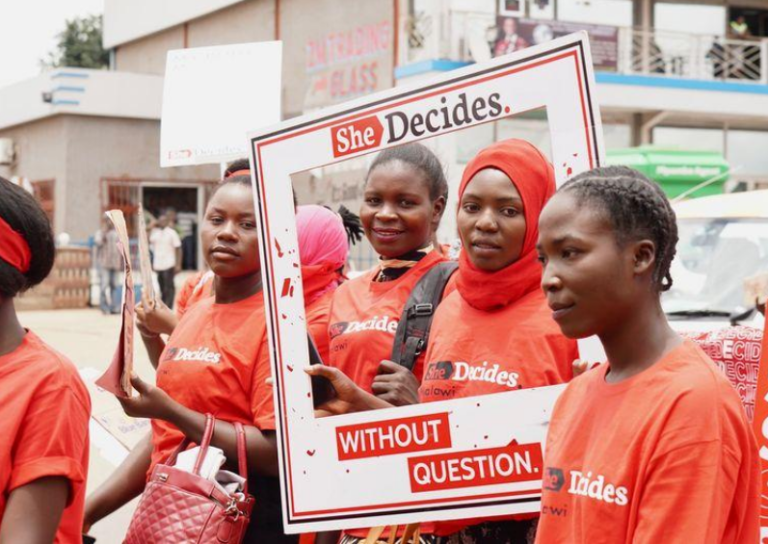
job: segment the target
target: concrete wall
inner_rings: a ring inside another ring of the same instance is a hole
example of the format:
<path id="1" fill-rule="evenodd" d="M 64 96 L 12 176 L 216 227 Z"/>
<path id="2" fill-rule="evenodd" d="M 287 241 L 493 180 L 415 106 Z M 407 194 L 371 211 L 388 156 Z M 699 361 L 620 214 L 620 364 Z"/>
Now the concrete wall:
<path id="1" fill-rule="evenodd" d="M 64 215 L 58 211 L 64 206 L 67 156 L 67 144 L 64 117 L 57 116 L 0 131 L 0 138 L 13 138 L 16 148 L 16 161 L 14 165 L 8 168 L 3 167 L 1 175 L 8 177 L 18 176 L 27 178 L 31 181 L 54 180 L 55 215 L 54 228 L 56 232 L 61 232 L 63 228 Z"/>
<path id="2" fill-rule="evenodd" d="M 166 55 L 169 50 L 185 48 L 185 31 L 186 33 L 186 47 L 197 47 L 271 40 L 275 39 L 275 0 L 248 0 L 188 22 L 173 27 L 119 46 L 116 50 L 116 70 L 123 71 L 163 75 L 165 70 Z"/>
<path id="3" fill-rule="evenodd" d="M 116 52 L 116 70 L 163 75 L 167 51 L 184 47 L 185 37 L 187 47 L 195 47 L 272 40 L 278 37 L 283 41 L 283 118 L 293 117 L 307 111 L 353 99 L 368 93 L 393 87 L 394 43 L 394 0 L 313 0 L 247 0 L 146 37 L 118 46 Z M 358 54 L 338 54 L 339 50 L 363 37 L 373 35 L 381 47 Z M 307 56 L 311 50 L 329 52 L 327 63 L 312 63 Z M 279 10 L 279 32 L 275 33 L 276 9 Z"/>
<path id="4" fill-rule="evenodd" d="M 249 0 L 192 21 L 188 22 L 188 47 L 195 47 L 230 44 L 275 40 L 275 0 Z"/>
<path id="5" fill-rule="evenodd" d="M 144 38 L 117 47 L 115 55 L 115 69 L 119 71 L 163 75 L 165 71 L 166 55 L 168 50 L 184 48 L 183 26 L 177 26 Z"/>
<path id="6" fill-rule="evenodd" d="M 283 111 L 286 118 L 306 111 L 350 100 L 371 92 L 393 87 L 394 0 L 317 0 L 310 2 L 303 0 L 280 0 L 280 36 L 284 41 L 284 81 L 290 81 L 290 85 L 285 85 Z M 390 40 L 388 46 L 371 54 L 356 55 L 338 54 L 349 38 L 356 39 L 375 28 L 379 37 Z M 328 63 L 316 63 L 308 58 L 308 52 L 325 47 L 326 53 L 335 47 L 337 54 L 328 56 Z"/>
<path id="7" fill-rule="evenodd" d="M 68 210 L 63 228 L 75 239 L 84 239 L 97 229 L 101 211 L 100 184 L 102 178 L 133 179 L 159 181 L 216 181 L 219 177 L 219 167 L 214 165 L 172 168 L 159 168 L 159 142 L 160 136 L 159 123 L 155 121 L 133 120 L 110 118 L 94 118 L 69 116 L 66 120 L 66 136 L 69 143 L 67 171 L 67 196 L 65 204 Z"/>
<path id="8" fill-rule="evenodd" d="M 203 16 L 242 1 L 237 0 L 104 0 L 104 48 L 112 48 L 178 25 L 186 21 Z"/>
<path id="9" fill-rule="evenodd" d="M 55 232 L 68 232 L 73 240 L 86 240 L 98 227 L 101 210 L 101 180 L 105 178 L 176 182 L 189 181 L 216 181 L 219 177 L 219 167 L 215 165 L 173 168 L 159 168 L 159 121 L 67 115 L 54 117 L 1 131 L 0 136 L 13 138 L 17 146 L 18 161 L 6 175 L 26 177 L 32 181 L 48 179 L 55 179 Z M 45 150 L 45 156 L 41 156 L 41 150 Z"/>

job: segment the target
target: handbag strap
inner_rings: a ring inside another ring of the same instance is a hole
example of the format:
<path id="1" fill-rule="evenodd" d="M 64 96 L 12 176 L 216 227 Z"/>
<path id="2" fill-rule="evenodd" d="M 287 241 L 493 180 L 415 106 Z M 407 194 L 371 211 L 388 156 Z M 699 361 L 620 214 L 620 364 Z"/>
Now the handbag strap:
<path id="1" fill-rule="evenodd" d="M 206 423 L 202 439 L 200 444 L 202 456 L 204 459 L 203 445 L 206 453 L 212 436 L 215 423 L 215 420 L 211 414 L 206 414 Z M 177 457 L 180 453 L 186 450 L 192 441 L 186 436 L 179 445 L 166 460 L 165 464 L 171 466 L 175 465 Z M 202 464 L 202 462 L 199 455 L 195 465 L 195 474 L 199 474 L 199 469 Z M 206 436 L 208 437 L 206 442 Z"/>
<path id="2" fill-rule="evenodd" d="M 193 469 L 193 474 L 198 475 L 199 477 L 201 468 L 207 454 L 214 431 L 215 425 L 215 419 L 211 413 L 206 414 L 206 422 L 202 440 L 200 444 L 200 450 Z"/>
<path id="3" fill-rule="evenodd" d="M 238 463 L 240 475 L 244 480 L 243 491 L 246 496 L 248 495 L 248 476 L 247 461 L 246 438 L 244 426 L 239 422 L 235 422 L 234 425 L 236 432 L 237 441 Z"/>

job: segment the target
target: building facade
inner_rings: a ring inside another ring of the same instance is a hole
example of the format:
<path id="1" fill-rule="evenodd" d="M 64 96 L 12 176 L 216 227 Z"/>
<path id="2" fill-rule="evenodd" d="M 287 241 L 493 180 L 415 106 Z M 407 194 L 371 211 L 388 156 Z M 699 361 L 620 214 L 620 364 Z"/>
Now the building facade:
<path id="1" fill-rule="evenodd" d="M 721 152 L 732 168 L 727 190 L 768 187 L 768 63 L 768 8 L 764 0 L 711 0 L 695 2 L 640 0 L 364 0 L 163 0 L 105 0 L 104 44 L 112 56 L 109 71 L 60 69 L 0 90 L 0 175 L 23 180 L 33 188 L 52 218 L 57 233 L 67 232 L 74 241 L 83 242 L 98 228 L 101 212 L 116 207 L 132 213 L 141 202 L 153 214 L 169 206 L 198 224 L 208 192 L 219 178 L 219 166 L 159 168 L 159 140 L 163 74 L 167 52 L 172 49 L 271 40 L 283 41 L 282 117 L 286 119 L 399 85 L 407 85 L 486 58 L 583 28 L 590 30 L 607 149 L 647 145 Z M 547 152 L 549 144 L 546 112 L 533 112 L 521 117 L 509 118 L 429 142 L 443 161 L 454 193 L 464 165 L 478 149 L 500 138 L 525 137 Z M 295 176 L 294 184 L 301 203 L 319 202 L 358 208 L 370 156 Z M 373 254 L 364 244 L 352 253 L 359 267 L 371 265 Z M 455 226 L 449 212 L 440 233 L 443 240 L 455 238 Z M 732 23 L 743 16 L 748 33 L 736 35 Z M 238 85 L 237 72 L 221 85 Z"/>

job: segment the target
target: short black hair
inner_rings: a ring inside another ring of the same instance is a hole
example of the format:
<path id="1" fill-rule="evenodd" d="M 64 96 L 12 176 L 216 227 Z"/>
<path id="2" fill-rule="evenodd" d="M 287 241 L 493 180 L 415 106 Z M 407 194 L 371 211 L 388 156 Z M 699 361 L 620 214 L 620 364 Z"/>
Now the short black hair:
<path id="1" fill-rule="evenodd" d="M 229 164 L 224 172 L 223 178 L 225 178 L 235 172 L 241 170 L 246 170 L 250 171 L 250 164 L 249 159 L 245 158 L 240 158 L 242 159 L 237 159 Z"/>
<path id="2" fill-rule="evenodd" d="M 673 282 L 670 272 L 671 264 L 675 256 L 678 239 L 678 231 L 675 213 L 667 197 L 660 186 L 636 170 L 625 166 L 609 166 L 598 168 L 579 174 L 563 185 L 559 192 L 566 192 L 574 194 L 580 204 L 597 203 L 606 214 L 617 236 L 619 244 L 648 238 L 656 244 L 656 259 L 653 277 L 654 284 L 659 292 L 670 290 Z"/>
<path id="3" fill-rule="evenodd" d="M 443 167 L 439 160 L 432 151 L 422 144 L 418 143 L 409 143 L 381 151 L 371 165 L 366 176 L 366 181 L 376 168 L 394 161 L 400 161 L 423 173 L 429 185 L 430 198 L 433 202 L 442 197 L 447 200 L 448 194 L 448 185 Z"/>
<path id="4" fill-rule="evenodd" d="M 55 250 L 54 237 L 48 218 L 33 196 L 21 187 L 5 179 L 0 176 L 0 217 L 15 231 L 21 234 L 28 244 L 31 254 L 30 268 L 25 274 L 0 258 L 0 297 L 11 298 L 24 291 L 41 283 L 51 272 L 55 259 Z"/>

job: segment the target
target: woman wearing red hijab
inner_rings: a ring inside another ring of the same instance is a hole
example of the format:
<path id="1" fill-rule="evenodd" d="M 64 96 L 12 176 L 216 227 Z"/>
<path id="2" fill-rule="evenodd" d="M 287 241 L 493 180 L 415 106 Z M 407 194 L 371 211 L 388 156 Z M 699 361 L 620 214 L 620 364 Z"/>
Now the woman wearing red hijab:
<path id="1" fill-rule="evenodd" d="M 564 337 L 552 317 L 541 288 L 541 266 L 537 260 L 538 219 L 542 209 L 556 189 L 552 166 L 532 144 L 521 140 L 507 140 L 483 149 L 466 167 L 460 188 L 457 224 L 463 247 L 459 262 L 456 290 L 444 299 L 435 314 L 419 396 L 422 402 L 469 397 L 562 383 L 572 379 L 572 363 L 577 356 L 576 342 Z M 528 544 L 534 541 L 537 515 L 465 520 L 427 524 L 422 528 L 435 534 L 434 542 L 456 544 L 468 542 Z M 356 408 L 380 407 L 381 399 L 371 399 L 358 391 L 352 403 Z M 345 378 L 328 369 L 312 369 L 335 380 L 337 391 Z M 471 372 L 478 367 L 492 372 Z"/>
<path id="2" fill-rule="evenodd" d="M 578 354 L 575 341 L 565 338 L 552 317 L 541 288 L 541 266 L 537 258 L 538 219 L 544 205 L 555 191 L 554 173 L 550 164 L 534 146 L 522 140 L 506 140 L 484 149 L 466 166 L 460 187 L 457 224 L 463 248 L 459 261 L 456 290 L 444 300 L 435 314 L 420 395 L 422 402 L 470 397 L 563 383 L 572 379 L 572 363 Z M 512 518 L 489 520 L 476 519 L 436 523 L 434 529 L 441 542 L 532 543 L 535 537 L 535 516 L 516 516 Z M 475 369 L 488 369 L 492 372 L 471 372 Z M 491 375 L 496 378 L 492 381 L 482 378 Z"/>

